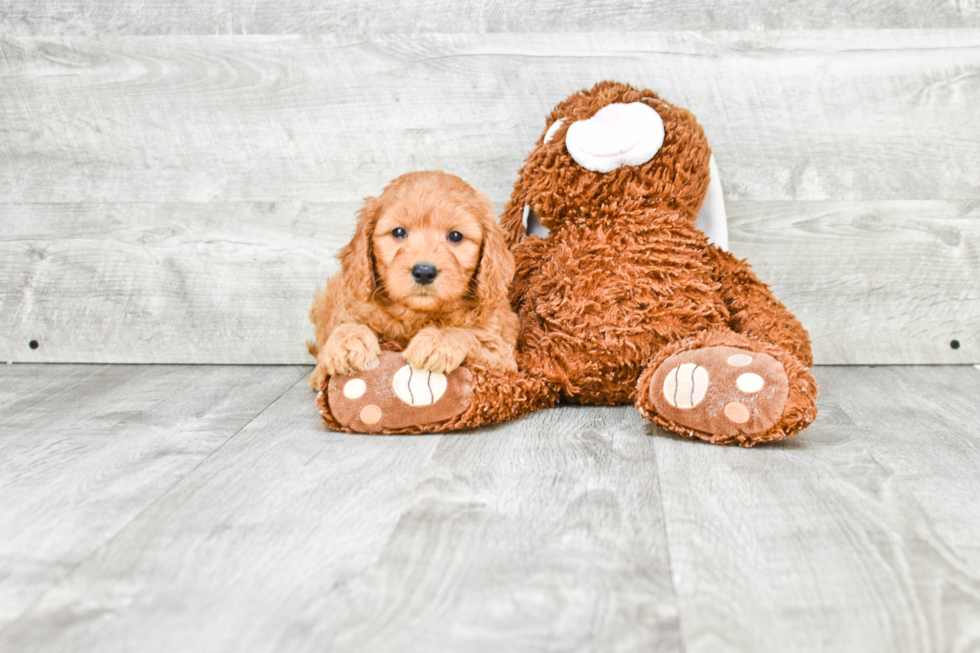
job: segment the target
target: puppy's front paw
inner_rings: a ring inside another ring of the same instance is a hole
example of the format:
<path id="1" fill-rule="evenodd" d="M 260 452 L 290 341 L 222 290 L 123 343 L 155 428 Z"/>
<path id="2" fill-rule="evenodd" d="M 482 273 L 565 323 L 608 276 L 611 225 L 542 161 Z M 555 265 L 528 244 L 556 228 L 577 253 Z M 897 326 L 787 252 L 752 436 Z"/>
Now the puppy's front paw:
<path id="1" fill-rule="evenodd" d="M 380 353 L 380 347 L 376 336 L 368 327 L 361 325 L 345 325 L 336 327 L 318 354 L 318 364 L 312 375 L 322 381 L 328 375 L 342 374 L 351 375 L 366 368 L 377 360 Z"/>
<path id="2" fill-rule="evenodd" d="M 403 355 L 406 361 L 415 369 L 448 374 L 460 366 L 466 357 L 468 350 L 467 344 L 451 333 L 445 333 L 434 327 L 428 327 L 418 332 L 409 343 Z"/>
<path id="3" fill-rule="evenodd" d="M 318 362 L 308 381 L 308 385 L 317 390 L 322 390 L 326 380 L 329 375 L 324 365 L 322 365 Z"/>

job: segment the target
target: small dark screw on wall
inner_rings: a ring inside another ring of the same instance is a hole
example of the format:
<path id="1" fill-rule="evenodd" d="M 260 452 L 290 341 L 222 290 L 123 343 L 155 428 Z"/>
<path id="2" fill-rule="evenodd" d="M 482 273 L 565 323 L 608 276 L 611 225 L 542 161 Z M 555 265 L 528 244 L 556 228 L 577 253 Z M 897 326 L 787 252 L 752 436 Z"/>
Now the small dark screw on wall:
<path id="1" fill-rule="evenodd" d="M 30 340 L 29 345 L 30 349 L 34 350 L 38 349 L 39 345 L 38 341 L 36 340 Z"/>

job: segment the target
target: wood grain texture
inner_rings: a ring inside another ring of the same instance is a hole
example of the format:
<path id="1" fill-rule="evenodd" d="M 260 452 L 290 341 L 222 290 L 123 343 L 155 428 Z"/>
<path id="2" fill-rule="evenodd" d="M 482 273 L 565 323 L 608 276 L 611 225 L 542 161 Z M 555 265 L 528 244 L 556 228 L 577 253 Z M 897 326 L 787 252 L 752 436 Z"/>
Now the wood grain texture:
<path id="1" fill-rule="evenodd" d="M 508 425 L 445 436 L 351 436 L 322 430 L 310 390 L 298 382 L 277 400 L 271 391 L 297 369 L 263 368 L 16 366 L 0 368 L 0 400 L 12 408 L 0 417 L 4 623 L 0 625 L 0 651 L 202 651 L 651 651 L 972 651 L 980 641 L 980 508 L 977 504 L 980 431 L 975 415 L 980 373 L 975 367 L 819 367 L 821 413 L 814 425 L 792 440 L 747 450 L 682 440 L 650 426 L 629 407 L 560 406 Z M 230 438 L 213 432 L 219 414 L 238 415 L 243 386 L 264 389 L 254 403 L 259 415 Z M 23 400 L 68 396 L 90 407 L 72 432 L 60 403 Z"/>
<path id="2" fill-rule="evenodd" d="M 0 238 L 0 263 L 7 277 L 0 287 L 0 360 L 47 362 L 309 363 L 305 342 L 313 333 L 306 315 L 314 293 L 338 267 L 333 255 L 351 238 L 358 203 L 285 203 L 145 204 L 29 204 L 10 207 Z M 748 261 L 811 332 L 817 364 L 980 363 L 980 218 L 977 202 L 728 202 L 732 252 Z M 27 344 L 34 339 L 40 346 L 33 351 Z"/>
<path id="3" fill-rule="evenodd" d="M 776 2 L 711 0 L 694 4 L 677 0 L 649 3 L 632 0 L 611 0 L 601 3 L 589 0 L 531 2 L 527 0 L 504 0 L 460 2 L 445 0 L 385 2 L 383 10 L 367 0 L 310 2 L 257 0 L 227 0 L 213 4 L 188 0 L 73 0 L 9 0 L 0 12 L 0 32 L 22 35 L 171 34 L 255 34 L 349 32 L 416 33 L 425 32 L 555 32 L 741 29 L 775 29 L 980 27 L 980 5 L 974 0 L 920 0 L 913 2 L 870 0 L 811 3 L 800 0 L 783 0 Z"/>
<path id="4" fill-rule="evenodd" d="M 980 511 L 975 500 L 980 459 L 980 432 L 975 415 L 975 397 L 980 395 L 980 372 L 966 367 L 818 368 L 821 414 L 815 424 L 795 439 L 758 450 L 719 449 L 670 438 L 657 438 L 656 447 L 683 639 L 686 651 L 868 651 L 969 651 L 980 643 Z"/>
<path id="5" fill-rule="evenodd" d="M 443 168 L 459 174 L 500 203 L 508 197 L 519 164 L 541 130 L 546 112 L 568 93 L 607 76 L 649 85 L 699 115 L 715 148 L 732 217 L 733 250 L 752 264 L 813 333 L 819 363 L 979 363 L 976 200 L 980 192 L 975 108 L 980 102 L 980 30 L 850 31 L 841 32 L 425 35 L 420 36 L 7 38 L 0 41 L 0 206 L 4 228 L 0 238 L 0 359 L 23 361 L 230 363 L 306 363 L 307 308 L 313 293 L 335 269 L 333 253 L 349 238 L 357 204 L 406 169 Z"/>
<path id="6" fill-rule="evenodd" d="M 0 259 L 7 278 L 0 290 L 0 360 L 169 363 L 307 363 L 312 361 L 304 343 L 314 335 L 307 315 L 314 293 L 336 269 L 335 254 L 353 234 L 355 205 L 277 204 L 122 204 L 108 205 L 51 204 L 13 207 L 0 238 Z M 32 339 L 40 345 L 34 351 L 28 347 Z"/>
<path id="7" fill-rule="evenodd" d="M 980 204 L 973 202 L 929 202 L 883 201 L 846 203 L 816 202 L 729 203 L 731 252 L 748 260 L 761 278 L 772 286 L 775 294 L 796 314 L 811 334 L 816 364 L 875 364 L 976 363 L 980 357 Z"/>
<path id="8" fill-rule="evenodd" d="M 300 382 L 132 522 L 0 634 L 0 650 L 201 651 L 564 651 L 571 650 L 640 651 L 680 649 L 660 504 L 653 439 L 646 436 L 636 412 L 565 406 L 508 426 L 448 436 L 366 437 L 325 432 L 313 407 L 313 393 Z"/>
<path id="9" fill-rule="evenodd" d="M 976 157 L 975 107 L 980 103 L 980 29 L 891 31 L 525 34 L 388 36 L 7 38 L 0 42 L 0 162 L 3 202 L 358 201 L 401 172 L 439 167 L 458 174 L 499 201 L 507 198 L 522 160 L 543 129 L 546 113 L 568 94 L 608 77 L 653 88 L 669 100 L 692 110 L 705 126 L 722 172 L 729 200 L 786 200 L 975 199 L 980 197 L 980 158 Z"/>
<path id="10" fill-rule="evenodd" d="M 0 366 L 0 612 L 0 631 L 21 616 L 31 605 L 114 538 L 297 380 L 307 368 L 225 367 L 35 366 Z M 28 650 L 0 645 L 2 651 Z"/>
<path id="11" fill-rule="evenodd" d="M 350 606 L 334 641 L 344 650 L 517 651 L 680 651 L 669 559 L 665 544 L 653 443 L 643 435 L 642 420 L 634 411 L 612 412 L 602 408 L 564 406 L 509 425 L 444 437 L 429 463 L 438 479 L 430 479 L 424 497 L 403 514 L 386 547 L 363 582 L 351 586 Z M 423 613 L 412 605 L 425 605 Z"/>

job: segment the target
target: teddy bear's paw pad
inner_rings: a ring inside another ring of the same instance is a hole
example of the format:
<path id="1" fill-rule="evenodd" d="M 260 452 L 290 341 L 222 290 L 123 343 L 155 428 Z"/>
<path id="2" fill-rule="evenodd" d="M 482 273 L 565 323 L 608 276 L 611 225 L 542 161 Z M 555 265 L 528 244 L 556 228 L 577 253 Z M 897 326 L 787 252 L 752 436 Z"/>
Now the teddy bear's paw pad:
<path id="1" fill-rule="evenodd" d="M 340 424 L 356 432 L 377 433 L 440 422 L 459 415 L 470 405 L 472 390 L 472 376 L 466 368 L 458 368 L 448 375 L 414 369 L 406 363 L 401 354 L 396 352 L 382 352 L 376 365 L 350 376 L 334 374 L 328 382 L 327 400 L 331 413 Z"/>
<path id="2" fill-rule="evenodd" d="M 660 416 L 686 427 L 712 434 L 734 435 L 759 433 L 772 427 L 782 415 L 788 394 L 788 380 L 782 364 L 771 355 L 727 346 L 715 346 L 694 350 L 687 350 L 676 353 L 663 362 L 654 373 L 649 390 L 650 398 Z"/>

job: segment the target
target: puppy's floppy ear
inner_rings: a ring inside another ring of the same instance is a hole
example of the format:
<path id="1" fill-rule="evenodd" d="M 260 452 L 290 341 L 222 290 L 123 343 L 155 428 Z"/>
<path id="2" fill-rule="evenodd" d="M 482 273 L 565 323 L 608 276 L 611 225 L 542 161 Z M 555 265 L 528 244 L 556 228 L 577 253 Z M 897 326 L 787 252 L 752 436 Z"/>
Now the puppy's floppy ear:
<path id="1" fill-rule="evenodd" d="M 504 232 L 494 219 L 492 204 L 487 199 L 485 210 L 480 212 L 480 219 L 483 230 L 483 240 L 481 248 L 481 255 L 476 275 L 476 296 L 482 306 L 508 302 L 508 290 L 514 274 L 515 266 L 513 255 L 508 249 Z"/>
<path id="2" fill-rule="evenodd" d="M 344 281 L 349 293 L 361 301 L 369 301 L 376 289 L 376 280 L 374 266 L 372 241 L 375 228 L 381 212 L 382 204 L 379 198 L 370 197 L 365 199 L 364 206 L 357 212 L 357 225 L 355 234 L 350 243 L 341 250 L 338 256 L 341 262 Z"/>

